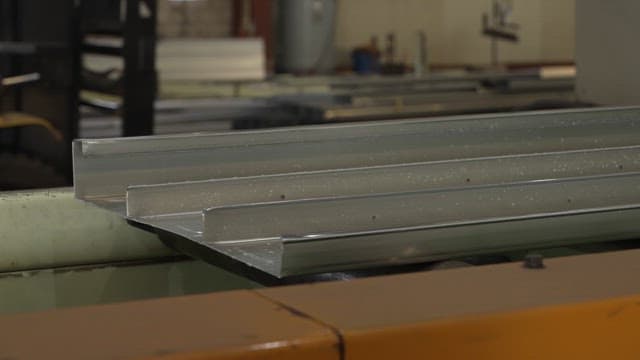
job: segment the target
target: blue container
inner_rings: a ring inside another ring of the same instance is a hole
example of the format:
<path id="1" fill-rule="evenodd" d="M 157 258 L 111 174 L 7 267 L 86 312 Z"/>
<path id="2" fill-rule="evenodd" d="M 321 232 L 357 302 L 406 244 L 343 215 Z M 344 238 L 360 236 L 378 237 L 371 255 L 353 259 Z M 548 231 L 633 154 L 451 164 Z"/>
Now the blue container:
<path id="1" fill-rule="evenodd" d="M 379 61 L 376 55 L 370 51 L 362 49 L 358 49 L 353 51 L 352 55 L 352 59 L 353 71 L 359 74 L 371 74 L 379 72 Z"/>

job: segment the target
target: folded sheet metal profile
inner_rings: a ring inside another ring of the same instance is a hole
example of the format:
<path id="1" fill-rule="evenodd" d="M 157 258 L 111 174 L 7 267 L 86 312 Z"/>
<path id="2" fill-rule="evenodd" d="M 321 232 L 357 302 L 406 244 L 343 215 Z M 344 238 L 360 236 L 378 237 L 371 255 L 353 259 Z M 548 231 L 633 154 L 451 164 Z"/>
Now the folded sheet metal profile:
<path id="1" fill-rule="evenodd" d="M 76 197 L 117 212 L 129 220 L 178 235 L 176 248 L 214 262 L 223 260 L 279 278 L 297 275 L 358 269 L 439 260 L 462 255 L 638 237 L 640 230 L 636 220 L 640 210 L 640 133 L 631 130 L 640 126 L 640 108 L 602 108 L 585 110 L 571 110 L 405 120 L 232 133 L 213 133 L 75 141 L 74 146 L 74 174 Z"/>

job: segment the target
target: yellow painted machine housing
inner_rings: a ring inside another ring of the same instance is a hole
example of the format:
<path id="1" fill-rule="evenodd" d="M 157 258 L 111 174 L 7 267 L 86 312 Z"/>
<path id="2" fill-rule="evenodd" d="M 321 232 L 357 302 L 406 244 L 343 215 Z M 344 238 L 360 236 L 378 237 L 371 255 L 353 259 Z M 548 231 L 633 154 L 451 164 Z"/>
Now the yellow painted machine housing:
<path id="1" fill-rule="evenodd" d="M 333 282 L 254 290 L 246 290 L 5 316 L 0 318 L 0 358 L 15 359 L 51 358 L 111 359 L 115 358 L 154 359 L 386 359 L 390 358 L 557 359 L 575 358 L 588 359 L 640 359 L 640 349 L 637 345 L 640 332 L 640 283 L 635 279 L 640 270 L 640 249 L 627 251 L 551 259 L 545 262 L 545 269 L 529 269 L 514 263 L 377 277 L 343 282 Z"/>

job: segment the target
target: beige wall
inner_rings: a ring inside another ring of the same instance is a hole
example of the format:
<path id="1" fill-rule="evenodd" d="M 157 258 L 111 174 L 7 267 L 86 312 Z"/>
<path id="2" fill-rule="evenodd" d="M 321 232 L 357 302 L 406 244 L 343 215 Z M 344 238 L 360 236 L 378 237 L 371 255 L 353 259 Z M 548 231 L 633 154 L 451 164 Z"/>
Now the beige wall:
<path id="1" fill-rule="evenodd" d="M 482 34 L 481 14 L 488 11 L 491 6 L 491 0 L 445 0 L 446 5 L 444 11 L 445 24 L 441 35 L 435 34 L 433 36 L 444 36 L 446 46 L 440 49 L 435 49 L 432 53 L 435 62 L 485 64 L 491 61 L 491 48 L 490 39 Z M 512 43 L 501 41 L 498 45 L 498 55 L 499 61 L 528 61 L 537 60 L 540 50 L 540 39 L 539 2 L 528 0 L 514 0 L 514 11 L 512 21 L 520 25 L 519 35 L 521 40 L 517 43 Z"/>
<path id="2" fill-rule="evenodd" d="M 339 62 L 348 61 L 350 51 L 356 46 L 368 44 L 373 35 L 378 36 L 380 48 L 384 48 L 386 34 L 393 31 L 396 35 L 396 43 L 398 60 L 404 59 L 410 63 L 413 52 L 414 37 L 418 30 L 423 30 L 429 38 L 429 48 L 443 48 L 443 37 L 430 35 L 440 33 L 443 25 L 444 1 L 439 0 L 335 0 L 338 2 L 335 37 L 335 43 Z"/>
<path id="3" fill-rule="evenodd" d="M 640 49 L 637 45 L 637 35 L 640 31 L 640 24 L 637 20 L 637 16 L 640 12 L 640 0 L 579 0 L 577 6 L 578 21 L 576 50 L 577 56 L 577 93 L 581 100 L 603 105 L 640 105 L 640 67 Z M 638 129 L 629 129 L 634 132 Z"/>
<path id="4" fill-rule="evenodd" d="M 453 63 L 486 64 L 490 62 L 490 40 L 481 34 L 481 14 L 490 10 L 491 0 L 336 0 L 338 4 L 335 38 L 337 64 L 350 64 L 350 52 L 354 47 L 368 43 L 372 35 L 378 35 L 380 47 L 384 47 L 386 32 L 396 33 L 397 59 L 411 64 L 416 42 L 415 35 L 419 29 L 427 34 L 430 63 Z M 520 33 L 521 41 L 516 44 L 499 42 L 499 57 L 501 61 L 539 62 L 572 60 L 574 56 L 575 13 L 575 0 L 512 0 L 514 4 L 513 20 L 521 26 Z M 230 35 L 232 0 L 201 0 L 182 3 L 162 0 L 158 2 L 159 8 L 159 36 L 164 37 L 226 37 Z M 185 29 L 182 25 L 183 18 L 189 25 Z"/>
<path id="5" fill-rule="evenodd" d="M 165 0 L 160 0 L 158 3 L 158 36 L 162 38 L 185 37 L 194 38 L 227 37 L 231 35 L 232 4 L 232 0 L 204 0 L 180 2 Z"/>
<path id="6" fill-rule="evenodd" d="M 481 34 L 481 14 L 490 10 L 491 0 L 338 0 L 338 12 L 335 42 L 338 56 L 338 62 L 349 62 L 348 53 L 354 47 L 368 42 L 369 38 L 375 34 L 382 40 L 387 32 L 392 31 L 396 34 L 399 60 L 405 59 L 410 63 L 414 48 L 413 34 L 418 30 L 423 30 L 427 34 L 430 59 L 431 63 L 458 63 L 485 64 L 490 62 L 490 40 Z M 513 20 L 520 25 L 520 42 L 515 44 L 499 42 L 499 57 L 501 61 L 557 61 L 572 60 L 574 52 L 574 12 L 575 0 L 513 0 L 514 6 Z"/>
<path id="7" fill-rule="evenodd" d="M 572 59 L 575 55 L 575 37 L 576 31 L 575 12 L 576 0 L 541 0 L 543 18 L 541 39 L 543 39 L 541 51 L 543 58 L 550 60 L 555 60 Z"/>

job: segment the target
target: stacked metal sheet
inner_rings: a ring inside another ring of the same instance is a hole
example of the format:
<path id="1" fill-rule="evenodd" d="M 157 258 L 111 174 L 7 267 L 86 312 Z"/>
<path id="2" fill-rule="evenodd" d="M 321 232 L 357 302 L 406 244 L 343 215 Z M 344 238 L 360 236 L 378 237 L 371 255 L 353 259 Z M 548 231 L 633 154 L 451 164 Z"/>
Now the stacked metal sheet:
<path id="1" fill-rule="evenodd" d="M 213 261 L 229 260 L 277 277 L 413 263 L 450 258 L 455 256 L 606 240 L 629 239 L 640 235 L 640 126 L 640 108 L 615 108 L 423 119 L 231 133 L 179 135 L 75 141 L 74 148 L 75 196 L 119 212 L 134 222 L 175 234 L 192 246 L 188 253 Z"/>

